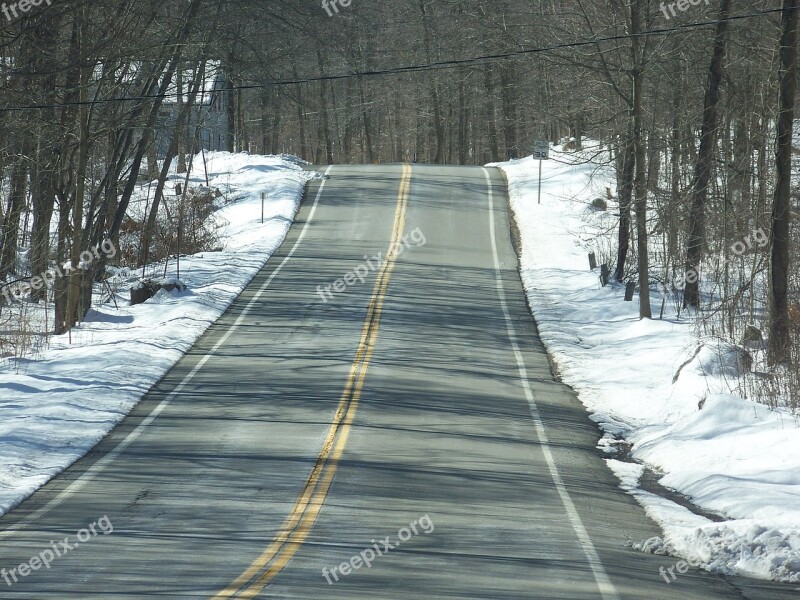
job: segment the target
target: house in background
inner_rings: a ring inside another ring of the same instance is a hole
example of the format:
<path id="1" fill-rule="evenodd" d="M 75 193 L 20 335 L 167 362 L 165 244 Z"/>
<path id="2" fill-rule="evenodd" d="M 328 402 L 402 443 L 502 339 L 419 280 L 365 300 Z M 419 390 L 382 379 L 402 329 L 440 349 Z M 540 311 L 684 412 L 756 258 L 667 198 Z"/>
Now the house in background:
<path id="1" fill-rule="evenodd" d="M 186 151 L 213 150 L 226 150 L 228 134 L 228 102 L 230 102 L 230 93 L 224 91 L 227 86 L 227 79 L 216 64 L 208 64 L 206 79 L 203 83 L 203 88 L 192 109 L 183 132 L 185 137 L 183 147 Z M 162 160 L 165 156 L 174 133 L 179 111 L 179 105 L 174 95 L 165 99 L 161 109 L 156 127 L 155 138 L 157 157 Z M 190 81 L 194 74 L 188 73 L 184 76 L 184 81 Z M 176 93 L 178 84 L 174 84 L 172 95 Z M 189 84 L 183 84 L 185 89 Z"/>

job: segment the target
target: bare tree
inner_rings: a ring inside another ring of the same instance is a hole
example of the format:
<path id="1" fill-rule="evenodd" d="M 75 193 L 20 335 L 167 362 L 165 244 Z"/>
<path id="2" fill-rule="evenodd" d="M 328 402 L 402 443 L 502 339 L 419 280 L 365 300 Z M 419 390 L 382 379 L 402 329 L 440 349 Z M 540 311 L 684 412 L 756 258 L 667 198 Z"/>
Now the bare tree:
<path id="1" fill-rule="evenodd" d="M 692 204 L 690 213 L 686 268 L 686 286 L 684 292 L 684 307 L 700 307 L 699 274 L 705 241 L 706 213 L 706 201 L 713 171 L 714 156 L 719 126 L 718 110 L 720 101 L 720 87 L 723 76 L 723 64 L 726 48 L 728 22 L 731 0 L 721 0 L 716 29 L 713 52 L 705 98 L 700 145 L 691 188 Z"/>
<path id="2" fill-rule="evenodd" d="M 790 259 L 791 183 L 792 170 L 791 165 L 793 125 L 796 94 L 797 45 L 798 21 L 797 0 L 783 0 L 782 31 L 780 49 L 780 99 L 777 123 L 776 166 L 777 174 L 772 215 L 772 234 L 769 305 L 770 311 L 770 359 L 774 364 L 788 362 L 790 355 L 791 340 L 789 330 L 789 318 L 788 303 Z"/>

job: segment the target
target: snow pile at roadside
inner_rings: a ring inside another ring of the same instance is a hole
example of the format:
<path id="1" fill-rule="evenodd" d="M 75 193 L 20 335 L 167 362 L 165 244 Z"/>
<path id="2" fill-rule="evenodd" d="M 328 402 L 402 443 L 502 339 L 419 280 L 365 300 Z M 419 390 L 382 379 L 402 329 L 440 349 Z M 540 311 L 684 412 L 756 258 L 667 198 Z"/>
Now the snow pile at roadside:
<path id="1" fill-rule="evenodd" d="M 768 408 L 730 394 L 731 377 L 737 373 L 736 354 L 709 341 L 700 347 L 690 322 L 674 320 L 668 305 L 663 320 L 639 321 L 637 296 L 632 304 L 623 301 L 624 289 L 617 286 L 600 287 L 598 273 L 590 271 L 587 254 L 591 249 L 608 256 L 610 243 L 600 232 L 615 232 L 616 216 L 595 210 L 589 204 L 615 186 L 613 173 L 607 166 L 585 162 L 585 156 L 556 151 L 544 165 L 542 204 L 537 206 L 538 162 L 528 158 L 499 165 L 507 175 L 512 206 L 522 235 L 521 273 L 543 339 L 565 382 L 573 387 L 607 435 L 600 444 L 612 453 L 620 437 L 633 444 L 632 457 L 662 475 L 661 484 L 685 495 L 705 510 L 724 517 L 717 523 L 637 487 L 643 467 L 611 458 L 608 463 L 664 530 L 663 548 L 713 571 L 800 583 L 800 424 L 796 415 Z M 662 300 L 654 290 L 653 309 L 657 317 Z M 597 145 L 589 150 L 601 157 Z"/>
<path id="2" fill-rule="evenodd" d="M 86 453 L 129 413 L 144 393 L 172 367 L 208 327 L 217 320 L 281 244 L 296 214 L 306 182 L 317 175 L 303 170 L 298 159 L 217 152 L 207 154 L 210 188 L 222 190 L 228 203 L 216 213 L 220 223 L 226 223 L 221 233 L 224 250 L 182 258 L 180 280 L 188 285 L 189 291 L 171 294 L 163 290 L 147 303 L 134 307 L 126 306 L 127 285 L 137 275 L 122 269 L 116 278 L 120 288 L 119 309 L 112 303 L 93 307 L 86 321 L 73 331 L 71 345 L 66 335 L 52 338 L 50 347 L 34 360 L 3 359 L 0 366 L 0 516 L 8 511 Z M 204 173 L 190 180 L 192 186 L 206 185 Z M 265 220 L 261 225 L 261 192 L 266 193 Z M 199 158 L 192 172 L 203 173 Z M 148 185 L 144 185 L 140 195 L 145 197 Z M 174 262 L 167 274 L 174 277 Z"/>

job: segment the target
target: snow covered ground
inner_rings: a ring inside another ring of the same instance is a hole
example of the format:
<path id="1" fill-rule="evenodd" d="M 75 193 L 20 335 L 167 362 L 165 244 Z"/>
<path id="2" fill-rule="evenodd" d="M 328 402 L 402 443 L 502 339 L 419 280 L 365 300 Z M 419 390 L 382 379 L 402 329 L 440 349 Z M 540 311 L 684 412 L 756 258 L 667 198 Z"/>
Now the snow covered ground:
<path id="1" fill-rule="evenodd" d="M 617 220 L 613 215 L 589 207 L 594 198 L 606 198 L 606 188 L 616 189 L 612 171 L 597 161 L 585 162 L 592 153 L 607 160 L 597 149 L 579 155 L 557 151 L 544 165 L 542 204 L 537 206 L 538 163 L 530 158 L 500 164 L 509 181 L 511 203 L 521 231 L 523 280 L 543 339 L 565 382 L 573 387 L 606 434 L 600 445 L 609 453 L 608 465 L 619 475 L 623 487 L 634 495 L 663 530 L 663 539 L 643 540 L 637 545 L 645 551 L 678 555 L 710 571 L 800 583 L 800 421 L 788 410 L 772 410 L 732 394 L 735 365 L 725 358 L 727 349 L 709 341 L 701 350 L 691 321 L 673 319 L 668 309 L 663 320 L 639 321 L 637 297 L 633 303 L 623 301 L 623 287 L 600 287 L 598 273 L 589 270 L 588 251 L 608 256 Z M 644 465 L 661 476 L 661 484 L 691 498 L 692 503 L 721 518 L 713 521 L 639 487 Z M 634 463 L 618 454 L 621 438 L 631 444 Z M 654 290 L 653 311 L 658 316 L 662 298 Z"/>
<path id="2" fill-rule="evenodd" d="M 128 307 L 129 289 L 138 274 L 122 269 L 111 283 L 118 293 L 118 308 L 108 302 L 93 308 L 86 322 L 73 330 L 71 344 L 67 336 L 51 337 L 48 348 L 27 359 L 4 358 L 0 364 L 0 514 L 4 514 L 86 453 L 129 413 L 142 396 L 173 366 L 207 328 L 216 321 L 281 244 L 296 214 L 306 182 L 317 175 L 303 170 L 298 159 L 215 152 L 207 155 L 210 187 L 222 191 L 224 206 L 217 213 L 223 250 L 182 258 L 180 278 L 189 288 L 181 294 L 162 291 L 144 305 Z M 198 159 L 192 170 L 191 186 L 206 185 L 202 162 Z M 131 213 L 141 209 L 149 187 L 145 183 L 132 202 Z M 261 192 L 266 193 L 265 223 L 261 224 Z M 175 276 L 174 260 L 166 275 Z M 183 182 L 184 175 L 175 176 L 173 182 Z"/>

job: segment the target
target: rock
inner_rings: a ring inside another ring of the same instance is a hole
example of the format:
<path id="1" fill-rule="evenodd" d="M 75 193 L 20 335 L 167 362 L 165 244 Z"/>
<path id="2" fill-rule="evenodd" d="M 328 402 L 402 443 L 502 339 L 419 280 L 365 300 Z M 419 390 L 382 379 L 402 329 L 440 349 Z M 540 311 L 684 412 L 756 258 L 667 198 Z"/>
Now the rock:
<path id="1" fill-rule="evenodd" d="M 742 345 L 747 348 L 762 348 L 764 345 L 764 339 L 762 331 L 754 325 L 748 325 L 743 335 Z"/>
<path id="2" fill-rule="evenodd" d="M 168 292 L 185 292 L 189 288 L 181 281 L 174 278 L 168 278 L 161 281 L 155 281 L 151 279 L 143 279 L 130 288 L 131 298 L 130 305 L 133 306 L 143 303 L 152 298 L 162 289 Z"/>
<path id="3" fill-rule="evenodd" d="M 177 279 L 173 278 L 162 280 L 159 284 L 160 288 L 168 292 L 171 292 L 175 291 L 180 292 L 184 292 L 188 289 L 186 285 L 181 281 Z"/>
<path id="4" fill-rule="evenodd" d="M 143 279 L 130 288 L 131 297 L 130 304 L 132 306 L 142 304 L 154 296 L 158 292 L 159 288 L 157 283 L 150 279 Z"/>
<path id="5" fill-rule="evenodd" d="M 607 211 L 608 207 L 607 201 L 602 198 L 598 198 L 592 201 L 591 206 L 595 209 L 601 211 Z"/>

